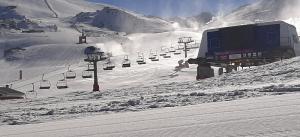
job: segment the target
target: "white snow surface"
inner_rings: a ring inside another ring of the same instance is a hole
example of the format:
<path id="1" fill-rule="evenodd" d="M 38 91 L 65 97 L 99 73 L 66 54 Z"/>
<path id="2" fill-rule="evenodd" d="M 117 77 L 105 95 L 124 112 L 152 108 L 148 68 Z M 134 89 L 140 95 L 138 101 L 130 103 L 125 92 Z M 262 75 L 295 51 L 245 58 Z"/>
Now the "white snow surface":
<path id="1" fill-rule="evenodd" d="M 201 41 L 201 32 L 185 29 L 156 33 L 141 33 L 125 34 L 91 26 L 87 24 L 79 24 L 81 28 L 89 29 L 94 37 L 88 37 L 88 44 L 77 45 L 80 29 L 69 24 L 70 18 L 81 12 L 94 12 L 103 8 L 103 4 L 93 4 L 80 0 L 0 0 L 0 6 L 17 6 L 16 12 L 35 22 L 47 25 L 55 24 L 58 28 L 58 32 L 28 33 L 22 33 L 17 30 L 8 30 L 4 29 L 0 31 L 0 85 L 11 84 L 13 88 L 26 93 L 26 99 L 20 100 L 0 100 L 0 136 L 95 136 L 295 136 L 299 135 L 299 95 L 300 87 L 299 83 L 300 61 L 299 57 L 262 66 L 249 68 L 200 81 L 195 81 L 196 64 L 177 72 L 173 70 L 178 64 L 179 60 L 184 59 L 183 55 L 171 55 L 171 59 L 161 58 L 159 62 L 152 62 L 147 59 L 147 64 L 139 66 L 136 62 L 138 52 L 143 54 L 148 59 L 150 50 L 160 53 L 161 48 L 177 47 L 177 41 L 179 37 L 190 36 L 197 41 Z M 88 68 L 84 60 L 83 50 L 88 46 L 96 46 L 101 48 L 105 51 L 113 54 L 112 60 L 116 67 L 113 71 L 102 71 L 104 61 L 99 63 L 99 76 L 100 92 L 92 92 L 93 79 L 81 79 L 81 73 Z M 77 75 L 76 79 L 68 80 L 69 89 L 58 90 L 55 83 L 62 78 L 62 73 L 66 73 L 68 65 Z M 145 21 L 156 22 L 161 19 L 149 18 L 121 9 L 117 9 L 135 18 Z M 47 90 L 38 90 L 43 73 L 51 83 L 51 88 Z M 121 63 L 124 55 L 128 55 L 132 64 L 132 68 L 121 68 Z M 23 49 L 10 54 L 15 60 L 9 61 L 3 52 L 13 48 Z M 188 59 L 197 56 L 198 49 L 192 49 L 188 54 Z M 286 21 L 299 27 L 298 18 L 291 18 Z M 23 81 L 17 81 L 19 70 L 23 70 Z M 31 83 L 35 83 L 35 89 L 37 94 L 28 92 L 32 89 Z"/>
<path id="2" fill-rule="evenodd" d="M 82 137 L 86 136 L 93 137 L 110 137 L 123 136 L 138 137 L 142 136 L 147 137 L 159 136 L 166 137 L 182 136 L 191 137 L 197 136 L 206 137 L 231 136 L 232 137 L 279 137 L 283 136 L 296 137 L 300 135 L 300 93 L 293 94 L 255 98 L 244 100 L 206 104 L 182 107 L 160 109 L 138 112 L 123 113 L 107 115 L 102 115 L 77 119 L 51 122 L 39 124 L 20 126 L 0 126 L 0 137 L 45 137 L 60 136 L 69 137 L 78 136 Z"/>

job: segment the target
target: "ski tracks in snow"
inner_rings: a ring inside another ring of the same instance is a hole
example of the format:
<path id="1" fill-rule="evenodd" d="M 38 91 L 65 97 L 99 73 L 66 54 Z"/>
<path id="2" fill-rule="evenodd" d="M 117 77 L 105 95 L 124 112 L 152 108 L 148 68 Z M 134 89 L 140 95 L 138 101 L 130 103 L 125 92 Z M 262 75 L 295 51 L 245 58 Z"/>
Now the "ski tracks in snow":
<path id="1" fill-rule="evenodd" d="M 300 119 L 300 106 L 299 102 L 300 94 L 288 94 L 290 95 L 274 96 L 227 102 L 215 103 L 191 106 L 175 108 L 159 109 L 155 110 L 120 114 L 104 115 L 79 119 L 54 122 L 40 124 L 17 126 L 4 126 L 0 127 L 0 136 L 7 137 L 22 136 L 26 137 L 33 136 L 53 136 L 57 135 L 68 136 L 130 136 L 142 136 L 146 137 L 157 136 L 201 136 L 205 137 L 224 136 L 230 136 L 234 137 L 241 136 L 295 136 L 299 135 Z"/>

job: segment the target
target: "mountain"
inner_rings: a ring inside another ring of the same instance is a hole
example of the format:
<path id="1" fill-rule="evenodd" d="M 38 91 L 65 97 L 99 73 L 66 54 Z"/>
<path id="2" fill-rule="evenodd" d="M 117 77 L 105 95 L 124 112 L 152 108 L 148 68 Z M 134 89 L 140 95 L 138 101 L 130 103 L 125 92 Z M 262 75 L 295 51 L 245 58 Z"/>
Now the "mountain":
<path id="1" fill-rule="evenodd" d="M 174 22 L 178 23 L 181 27 L 192 28 L 200 28 L 206 24 L 207 23 L 211 21 L 213 17 L 212 13 L 208 12 L 203 12 L 198 15 L 190 17 L 174 17 L 167 19 L 169 20 L 173 22 Z"/>
<path id="2" fill-rule="evenodd" d="M 296 0 L 260 0 L 256 2 L 255 3 L 242 6 L 233 11 L 228 14 L 221 16 L 215 17 L 208 27 L 221 26 L 229 26 L 242 24 L 246 24 L 256 22 L 268 21 L 281 20 L 286 20 L 290 18 L 299 18 L 300 14 L 298 10 L 300 6 L 300 1 Z"/>
<path id="3" fill-rule="evenodd" d="M 72 19 L 72 23 L 76 24 L 77 23 L 82 23 L 90 25 L 96 27 L 101 28 L 105 28 L 113 31 L 131 33 L 140 33 L 144 32 L 153 33 L 159 32 L 168 31 L 172 30 L 170 23 L 164 20 L 157 18 L 151 18 L 144 16 L 132 13 L 126 11 L 111 7 L 105 7 L 101 10 L 97 10 L 96 12 L 82 12 L 78 14 L 73 18 Z"/>
<path id="4" fill-rule="evenodd" d="M 57 16 L 61 18 L 66 17 L 74 16 L 79 13 L 84 11 L 88 12 L 89 11 L 95 11 L 99 9 L 103 8 L 103 5 L 94 3 L 88 2 L 84 0 L 1 0 L 0 3 L 1 6 L 13 6 L 17 7 L 15 9 L 18 14 L 26 16 L 28 18 L 52 18 Z"/>

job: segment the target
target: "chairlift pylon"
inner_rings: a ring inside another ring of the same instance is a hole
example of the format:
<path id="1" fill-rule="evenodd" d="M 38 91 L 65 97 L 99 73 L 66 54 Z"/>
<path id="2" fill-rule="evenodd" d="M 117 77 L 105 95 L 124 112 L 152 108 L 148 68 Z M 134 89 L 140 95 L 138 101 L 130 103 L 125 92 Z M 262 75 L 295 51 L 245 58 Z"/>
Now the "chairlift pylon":
<path id="1" fill-rule="evenodd" d="M 51 84 L 49 80 L 44 79 L 45 74 L 42 75 L 42 80 L 40 81 L 40 85 L 39 89 L 50 89 L 51 88 Z"/>
<path id="2" fill-rule="evenodd" d="M 64 73 L 61 75 L 63 75 L 63 79 L 59 80 L 56 85 L 57 87 L 57 89 L 64 89 L 68 88 L 66 77 Z"/>
<path id="3" fill-rule="evenodd" d="M 75 79 L 76 77 L 76 73 L 74 71 L 70 70 L 70 66 L 68 66 L 68 71 L 66 73 L 66 79 Z"/>

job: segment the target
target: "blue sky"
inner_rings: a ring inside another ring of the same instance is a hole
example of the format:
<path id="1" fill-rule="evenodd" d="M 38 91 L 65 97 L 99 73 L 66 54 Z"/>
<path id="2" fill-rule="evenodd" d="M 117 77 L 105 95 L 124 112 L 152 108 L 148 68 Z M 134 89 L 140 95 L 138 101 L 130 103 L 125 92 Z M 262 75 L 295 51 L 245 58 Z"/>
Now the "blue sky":
<path id="1" fill-rule="evenodd" d="M 214 14 L 220 13 L 219 11 L 223 11 L 221 13 L 225 13 L 234 9 L 242 5 L 248 4 L 255 1 L 256 0 L 89 0 L 95 2 L 99 2 L 108 4 L 113 5 L 134 11 L 145 15 L 151 15 L 163 17 L 182 16 L 189 16 L 196 15 L 202 12 L 203 11 L 209 11 L 213 13 Z"/>

